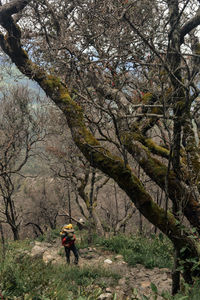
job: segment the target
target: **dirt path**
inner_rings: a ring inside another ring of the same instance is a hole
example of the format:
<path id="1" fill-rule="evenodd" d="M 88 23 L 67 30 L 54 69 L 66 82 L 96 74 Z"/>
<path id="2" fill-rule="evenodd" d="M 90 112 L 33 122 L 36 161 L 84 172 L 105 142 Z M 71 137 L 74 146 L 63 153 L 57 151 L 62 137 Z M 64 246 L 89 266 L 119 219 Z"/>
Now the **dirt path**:
<path id="1" fill-rule="evenodd" d="M 151 287 L 151 283 L 155 284 L 158 289 L 159 294 L 166 290 L 171 291 L 171 274 L 170 270 L 165 268 L 161 269 L 157 268 L 152 269 L 147 269 L 143 266 L 138 264 L 134 267 L 130 267 L 123 259 L 123 255 L 116 255 L 110 252 L 99 249 L 93 248 L 88 248 L 82 249 L 80 251 L 79 267 L 81 268 L 87 266 L 94 268 L 103 267 L 108 269 L 118 274 L 120 274 L 121 278 L 115 287 L 110 287 L 108 279 L 108 285 L 105 291 L 105 295 L 98 299 L 107 300 L 113 299 L 113 295 L 117 294 L 116 300 L 142 299 L 142 295 L 149 296 L 153 294 Z M 51 262 L 55 264 L 61 264 L 65 263 L 64 249 L 60 246 L 60 242 L 57 244 L 52 245 L 50 244 L 35 242 L 31 252 L 31 256 L 39 256 L 43 259 L 45 263 Z M 134 289 L 137 295 L 134 299 L 133 295 Z M 158 297 L 157 300 L 163 299 L 162 297 Z M 153 296 L 147 299 L 155 299 Z M 72 255 L 72 264 L 73 262 L 73 253 Z M 63 251 L 62 255 L 59 254 Z"/>
<path id="2" fill-rule="evenodd" d="M 153 293 L 151 287 L 151 283 L 155 284 L 158 289 L 159 295 L 164 291 L 171 291 L 171 271 L 166 268 L 161 269 L 157 268 L 151 269 L 147 269 L 143 266 L 139 264 L 134 267 L 130 267 L 124 261 L 122 255 L 116 255 L 112 254 L 107 251 L 101 251 L 94 248 L 90 248 L 88 249 L 80 251 L 80 261 L 79 263 L 80 267 L 88 265 L 91 267 L 95 267 L 102 266 L 108 269 L 121 275 L 121 278 L 118 282 L 118 286 L 111 290 L 117 292 L 118 296 L 117 300 L 127 299 L 127 296 L 133 295 L 134 289 L 137 290 L 136 294 L 141 297 L 144 295 L 149 296 Z M 163 299 L 161 296 L 156 299 Z"/>

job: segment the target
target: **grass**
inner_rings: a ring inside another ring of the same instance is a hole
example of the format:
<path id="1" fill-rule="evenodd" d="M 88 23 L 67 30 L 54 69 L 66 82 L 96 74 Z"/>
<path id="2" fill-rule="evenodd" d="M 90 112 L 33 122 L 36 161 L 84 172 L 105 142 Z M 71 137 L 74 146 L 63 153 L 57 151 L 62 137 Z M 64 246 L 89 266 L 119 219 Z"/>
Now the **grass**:
<path id="1" fill-rule="evenodd" d="M 87 268 L 89 267 L 80 268 L 76 266 L 73 267 L 65 265 L 58 265 L 46 264 L 40 259 L 33 258 L 23 254 L 23 252 L 19 250 L 19 243 L 12 243 L 7 251 L 5 260 L 0 262 L 0 290 L 2 294 L 7 300 L 14 299 L 50 300 L 79 299 L 97 299 L 97 294 L 102 293 L 103 288 L 107 286 L 108 279 L 111 284 L 116 284 L 120 277 L 119 275 L 111 272 L 102 268 Z M 22 243 L 22 249 L 26 250 L 28 246 Z"/>
<path id="2" fill-rule="evenodd" d="M 166 238 L 161 235 L 159 236 L 153 235 L 149 238 L 139 235 L 133 235 L 129 237 L 123 235 L 114 236 L 109 239 L 103 239 L 96 238 L 96 243 L 102 246 L 103 248 L 114 252 L 123 255 L 125 260 L 130 266 L 134 266 L 137 264 L 141 264 L 148 268 L 152 268 L 156 267 L 161 268 L 171 268 L 173 264 L 172 253 L 173 253 L 172 249 L 172 245 L 170 241 Z"/>
<path id="3" fill-rule="evenodd" d="M 58 229 L 54 229 L 49 231 L 44 234 L 39 236 L 36 240 L 40 242 L 43 242 L 54 243 L 54 242 L 58 237 L 59 235 L 60 237 L 60 229 L 56 228 Z"/>
<path id="4" fill-rule="evenodd" d="M 198 281 L 192 286 L 190 286 L 186 284 L 182 285 L 182 288 L 180 289 L 185 290 L 179 293 L 174 296 L 170 295 L 168 292 L 164 292 L 159 295 L 158 294 L 156 295 L 162 297 L 163 300 L 199 300 L 200 298 L 200 281 Z M 148 297 L 146 300 L 150 300 Z M 139 298 L 138 300 L 140 300 Z"/>
<path id="5" fill-rule="evenodd" d="M 109 250 L 115 253 L 123 255 L 125 260 L 130 266 L 134 266 L 137 264 L 141 264 L 148 268 L 152 268 L 156 267 L 161 268 L 171 268 L 173 264 L 173 261 L 172 257 L 173 253 L 173 248 L 171 242 L 161 234 L 157 236 L 158 235 L 151 235 L 151 237 L 146 237 L 142 235 L 137 234 L 130 236 L 120 235 L 114 236 L 108 239 L 103 238 L 93 234 L 93 245 L 98 247 L 99 246 L 106 250 Z M 57 229 L 49 232 L 41 236 L 36 240 L 40 241 L 53 243 L 59 235 L 59 230 Z M 77 244 L 77 246 L 79 249 L 88 247 L 88 235 L 87 231 L 83 231 L 79 232 L 76 229 L 76 236 L 81 238 Z"/>
<path id="6" fill-rule="evenodd" d="M 74 299 L 79 300 L 95 300 L 105 291 L 105 287 L 117 285 L 120 275 L 111 272 L 107 269 L 86 267 L 82 268 L 75 266 L 45 264 L 40 258 L 31 258 L 25 254 L 33 246 L 32 242 L 27 240 L 16 242 L 9 242 L 6 246 L 6 257 L 4 261 L 1 256 L 1 247 L 0 250 L 0 292 L 6 300 L 21 300 L 70 300 Z M 172 246 L 169 240 L 163 237 L 162 235 L 158 236 L 153 235 L 149 238 L 139 235 L 133 235 L 128 237 L 123 235 L 118 235 L 107 239 L 96 236 L 93 237 L 93 243 L 92 247 L 99 247 L 117 254 L 122 254 L 129 265 L 141 264 L 149 268 L 157 267 L 161 268 L 165 267 L 172 268 Z M 168 294 L 163 295 L 160 299 L 175 300 L 198 300 L 200 292 L 200 284 L 197 282 L 192 288 L 186 285 L 180 294 L 173 297 Z M 40 238 L 41 241 L 53 242 L 59 235 L 59 230 L 56 230 Z M 81 232 L 82 238 L 77 246 L 80 248 L 84 248 L 88 246 L 86 233 Z M 151 290 L 155 297 L 156 291 Z M 78 231 L 76 236 L 80 237 Z M 133 299 L 143 299 L 138 297 Z"/>

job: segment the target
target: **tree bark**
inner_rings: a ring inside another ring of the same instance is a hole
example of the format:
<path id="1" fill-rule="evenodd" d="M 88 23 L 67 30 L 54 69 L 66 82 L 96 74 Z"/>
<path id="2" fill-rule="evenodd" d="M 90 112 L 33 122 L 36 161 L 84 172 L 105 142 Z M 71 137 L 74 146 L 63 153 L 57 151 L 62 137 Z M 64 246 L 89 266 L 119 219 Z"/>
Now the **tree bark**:
<path id="1" fill-rule="evenodd" d="M 63 112 L 65 116 L 74 141 L 84 155 L 93 167 L 97 168 L 115 180 L 119 186 L 123 189 L 139 210 L 152 224 L 156 226 L 165 234 L 170 238 L 180 255 L 180 257 L 183 261 L 184 275 L 187 282 L 190 282 L 191 276 L 198 274 L 200 276 L 200 269 L 193 270 L 194 263 L 185 259 L 198 259 L 199 253 L 196 241 L 190 237 L 188 232 L 184 228 L 180 227 L 172 213 L 166 212 L 154 202 L 149 194 L 145 190 L 143 186 L 133 172 L 129 165 L 125 165 L 122 159 L 113 155 L 95 139 L 91 132 L 86 126 L 84 122 L 84 117 L 82 109 L 70 96 L 66 86 L 55 76 L 47 74 L 42 68 L 38 66 L 30 60 L 27 54 L 23 49 L 20 40 L 21 33 L 19 27 L 14 24 L 14 22 L 8 14 L 7 18 L 0 22 L 8 32 L 7 36 L 0 35 L 0 43 L 2 48 L 9 56 L 23 74 L 36 81 L 46 93 Z M 187 276 L 190 270 L 190 278 Z M 185 251 L 180 252 L 184 247 Z"/>
<path id="2" fill-rule="evenodd" d="M 5 241 L 3 227 L 1 221 L 0 223 L 0 232 L 1 236 L 2 250 L 2 258 L 3 262 L 4 262 L 6 254 L 6 250 Z"/>
<path id="3" fill-rule="evenodd" d="M 11 229 L 13 233 L 13 237 L 15 241 L 19 240 L 20 239 L 19 232 L 18 228 L 13 226 L 11 226 Z"/>

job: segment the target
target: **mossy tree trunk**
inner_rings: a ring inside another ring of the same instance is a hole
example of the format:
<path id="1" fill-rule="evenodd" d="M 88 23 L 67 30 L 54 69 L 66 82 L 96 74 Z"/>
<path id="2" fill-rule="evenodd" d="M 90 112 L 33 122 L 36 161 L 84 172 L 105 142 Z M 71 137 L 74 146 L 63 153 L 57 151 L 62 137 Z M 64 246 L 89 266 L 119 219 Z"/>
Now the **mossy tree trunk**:
<path id="1" fill-rule="evenodd" d="M 173 243 L 183 268 L 183 275 L 186 281 L 191 283 L 192 277 L 200 275 L 200 269 L 196 268 L 196 263 L 199 259 L 200 252 L 198 246 L 198 241 L 191 237 L 190 230 L 184 227 L 180 222 L 176 215 L 169 211 L 166 211 L 156 203 L 145 189 L 143 185 L 127 162 L 120 157 L 113 154 L 105 145 L 100 143 L 91 132 L 90 128 L 86 124 L 84 116 L 83 108 L 77 103 L 69 92 L 66 85 L 62 83 L 58 77 L 51 75 L 42 68 L 30 60 L 27 53 L 23 50 L 22 45 L 20 40 L 21 34 L 20 28 L 15 24 L 12 14 L 21 10 L 29 1 L 13 1 L 19 4 L 12 9 L 6 9 L 5 5 L 4 9 L 0 10 L 0 22 L 7 32 L 7 35 L 0 34 L 0 43 L 3 50 L 11 59 L 23 74 L 36 81 L 46 93 L 62 111 L 65 117 L 71 132 L 74 141 L 83 154 L 93 167 L 98 169 L 105 173 L 108 177 L 113 178 L 118 185 L 129 197 L 143 216 L 164 233 Z M 199 199 L 195 198 L 185 185 L 186 180 L 178 175 L 181 168 L 181 137 L 182 129 L 185 124 L 181 118 L 181 114 L 185 111 L 186 106 L 181 103 L 187 99 L 181 83 L 181 76 L 179 68 L 180 64 L 180 59 L 179 55 L 181 35 L 183 31 L 177 25 L 176 13 L 178 2 L 169 0 L 168 3 L 171 16 L 171 26 L 175 26 L 176 30 L 173 29 L 171 33 L 169 62 L 170 68 L 166 69 L 170 76 L 172 85 L 171 98 L 174 102 L 174 112 L 176 119 L 174 126 L 173 171 L 170 171 L 168 181 L 169 196 L 174 204 L 182 202 L 183 197 L 187 200 L 182 208 L 182 213 L 186 215 L 191 224 L 200 231 L 200 208 Z M 117 132 L 120 142 L 123 146 L 135 159 L 149 176 L 164 190 L 166 181 L 167 167 L 152 156 L 153 150 L 168 157 L 168 152 L 161 148 L 154 148 L 150 142 L 145 139 L 138 141 L 139 137 L 133 129 L 131 130 L 129 125 L 129 132 Z M 114 97 L 110 93 L 108 97 Z M 142 145 L 143 141 L 147 144 Z"/>

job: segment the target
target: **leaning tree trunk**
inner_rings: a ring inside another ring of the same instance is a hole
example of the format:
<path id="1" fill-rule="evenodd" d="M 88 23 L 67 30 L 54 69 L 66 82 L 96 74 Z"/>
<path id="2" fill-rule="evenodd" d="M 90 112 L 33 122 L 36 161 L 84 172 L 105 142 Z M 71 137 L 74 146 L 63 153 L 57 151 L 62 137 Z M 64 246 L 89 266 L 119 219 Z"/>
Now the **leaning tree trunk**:
<path id="1" fill-rule="evenodd" d="M 3 34 L 0 35 L 0 43 L 4 52 L 8 54 L 11 59 L 23 74 L 36 81 L 46 93 L 63 112 L 65 116 L 74 141 L 86 158 L 94 167 L 99 169 L 110 177 L 114 179 L 121 189 L 123 189 L 141 213 L 144 216 L 154 225 L 158 227 L 161 231 L 169 237 L 180 254 L 180 258 L 183 262 L 183 275 L 188 283 L 192 276 L 200 276 L 200 268 L 195 269 L 196 265 L 196 259 L 199 259 L 199 251 L 197 243 L 183 227 L 178 225 L 176 219 L 171 212 L 167 212 L 156 204 L 151 197 L 145 190 L 142 184 L 135 175 L 129 165 L 125 165 L 122 159 L 113 155 L 112 153 L 97 141 L 85 124 L 84 119 L 84 114 L 82 108 L 73 99 L 69 94 L 67 87 L 57 77 L 48 74 L 40 67 L 30 60 L 27 53 L 23 50 L 20 39 L 21 35 L 20 28 L 14 22 L 10 15 L 22 9 L 20 5 L 14 10 L 6 10 L 0 20 L 0 24 L 7 30 L 7 34 L 4 38 Z M 22 3 L 22 7 L 26 6 Z"/>

